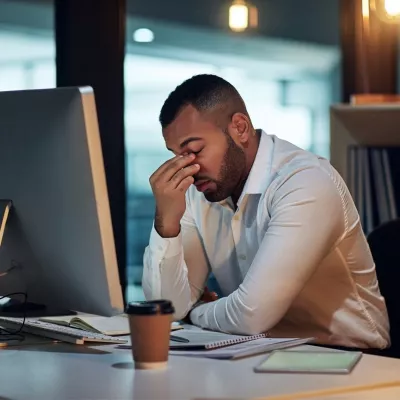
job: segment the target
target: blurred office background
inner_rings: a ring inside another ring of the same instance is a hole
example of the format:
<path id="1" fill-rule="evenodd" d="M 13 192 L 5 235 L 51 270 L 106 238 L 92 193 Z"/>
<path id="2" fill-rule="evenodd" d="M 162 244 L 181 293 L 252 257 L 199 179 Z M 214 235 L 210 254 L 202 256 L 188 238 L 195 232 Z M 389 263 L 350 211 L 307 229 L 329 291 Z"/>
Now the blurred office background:
<path id="1" fill-rule="evenodd" d="M 202 0 L 128 0 L 126 4 L 124 79 L 124 152 L 126 203 L 126 236 L 124 265 L 120 265 L 127 289 L 127 300 L 141 298 L 140 284 L 143 252 L 149 237 L 154 209 L 154 203 L 148 180 L 152 172 L 171 155 L 165 149 L 158 121 L 158 115 L 163 102 L 171 90 L 186 78 L 199 73 L 215 73 L 225 78 L 235 85 L 244 98 L 256 126 L 318 154 L 329 158 L 329 106 L 341 100 L 341 65 L 339 31 L 339 0 L 260 0 L 251 2 L 258 7 L 258 26 L 250 32 L 232 32 L 228 25 L 228 12 L 230 1 Z M 0 90 L 39 88 L 56 87 L 56 51 L 54 5 L 52 0 L 0 0 Z"/>

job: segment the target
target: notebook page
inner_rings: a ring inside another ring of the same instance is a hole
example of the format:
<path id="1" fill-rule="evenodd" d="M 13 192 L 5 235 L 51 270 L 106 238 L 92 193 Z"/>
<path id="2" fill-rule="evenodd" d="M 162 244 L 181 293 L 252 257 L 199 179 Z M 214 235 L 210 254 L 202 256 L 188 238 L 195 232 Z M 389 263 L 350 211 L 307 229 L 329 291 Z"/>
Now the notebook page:
<path id="1" fill-rule="evenodd" d="M 77 317 L 87 324 L 93 327 L 99 331 L 107 335 L 126 335 L 130 333 L 129 326 L 129 321 L 127 317 L 121 316 L 106 317 L 96 316 L 79 316 Z"/>
<path id="2" fill-rule="evenodd" d="M 53 323 L 58 324 L 56 323 L 64 322 L 69 323 L 73 318 L 77 318 L 81 320 L 86 324 L 90 326 L 107 335 L 113 336 L 118 335 L 127 335 L 130 333 L 129 322 L 128 318 L 126 314 L 117 315 L 112 317 L 104 317 L 88 314 L 80 314 L 75 316 L 61 316 L 47 317 L 39 318 L 40 321 Z M 177 330 L 182 328 L 182 326 L 174 321 L 171 325 L 171 331 Z M 86 330 L 84 326 L 80 326 L 81 329 Z"/>

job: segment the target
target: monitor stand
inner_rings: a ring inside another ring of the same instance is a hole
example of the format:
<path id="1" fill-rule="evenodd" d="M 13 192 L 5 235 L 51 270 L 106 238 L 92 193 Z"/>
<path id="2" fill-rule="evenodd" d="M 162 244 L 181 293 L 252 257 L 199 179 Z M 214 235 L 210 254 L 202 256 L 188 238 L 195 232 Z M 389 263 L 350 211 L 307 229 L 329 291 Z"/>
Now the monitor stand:
<path id="1" fill-rule="evenodd" d="M 64 310 L 56 309 L 53 307 L 30 302 L 23 299 L 19 300 L 11 298 L 7 295 L 3 297 L 0 296 L 0 316 L 7 317 L 43 317 L 52 316 L 75 315 L 78 313 L 70 310 Z M 2 244 L 7 223 L 8 223 L 11 216 L 10 214 L 13 208 L 12 200 L 6 199 L 0 199 L 0 251 Z M 13 273 L 14 269 L 18 268 L 18 265 L 14 265 L 7 270 L 0 273 L 0 280 L 7 277 L 8 273 Z M 29 292 L 28 294 L 28 300 L 29 298 Z"/>

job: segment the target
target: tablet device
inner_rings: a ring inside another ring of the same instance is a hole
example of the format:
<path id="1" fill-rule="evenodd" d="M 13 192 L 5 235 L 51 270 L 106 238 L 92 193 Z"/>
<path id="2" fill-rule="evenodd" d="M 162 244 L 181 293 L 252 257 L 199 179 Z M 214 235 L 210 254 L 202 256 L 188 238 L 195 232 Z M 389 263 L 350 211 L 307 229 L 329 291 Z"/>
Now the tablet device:
<path id="1" fill-rule="evenodd" d="M 351 372 L 362 356 L 362 352 L 338 351 L 288 351 L 278 350 L 273 352 L 256 367 L 254 369 L 255 372 L 288 372 L 311 373 L 320 373 L 347 374 Z"/>

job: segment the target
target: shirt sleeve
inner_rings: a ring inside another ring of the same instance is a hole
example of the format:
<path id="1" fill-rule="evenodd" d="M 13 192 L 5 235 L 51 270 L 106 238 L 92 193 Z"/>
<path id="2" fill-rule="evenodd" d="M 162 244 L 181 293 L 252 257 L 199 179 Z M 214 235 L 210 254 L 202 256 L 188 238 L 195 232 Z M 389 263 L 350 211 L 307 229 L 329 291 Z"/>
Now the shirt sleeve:
<path id="1" fill-rule="evenodd" d="M 324 172 L 313 167 L 296 173 L 283 182 L 271 192 L 268 208 L 271 218 L 266 232 L 248 272 L 238 289 L 225 298 L 195 307 L 190 315 L 191 321 L 201 327 L 237 334 L 255 334 L 265 332 L 273 328 L 282 318 L 318 266 L 345 232 L 345 220 L 341 194 L 335 182 Z"/>
<path id="2" fill-rule="evenodd" d="M 204 289 L 205 283 L 209 274 L 209 267 L 199 233 L 188 207 L 181 221 L 181 231 L 177 237 L 171 238 L 163 238 L 158 234 L 153 225 L 148 246 L 146 247 L 143 260 L 144 264 L 142 285 L 146 300 L 159 299 L 167 299 L 173 302 L 175 310 L 174 318 L 178 320 L 184 318 L 200 297 Z"/>

